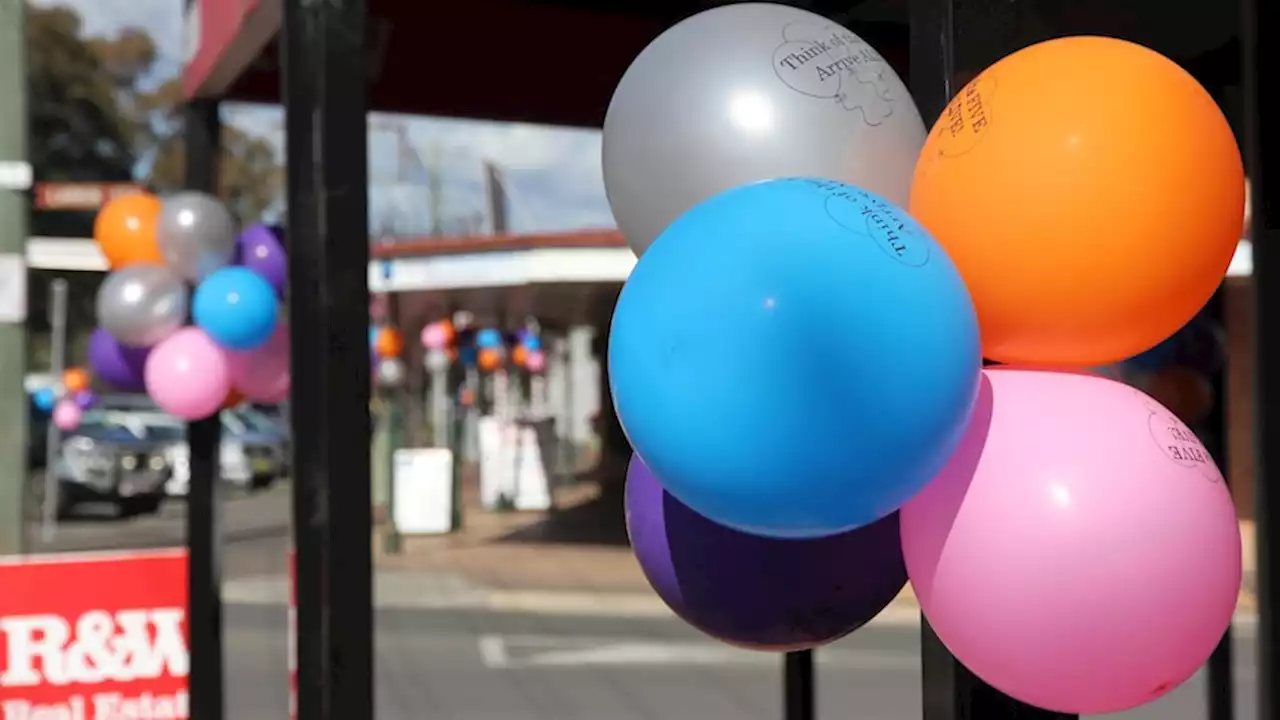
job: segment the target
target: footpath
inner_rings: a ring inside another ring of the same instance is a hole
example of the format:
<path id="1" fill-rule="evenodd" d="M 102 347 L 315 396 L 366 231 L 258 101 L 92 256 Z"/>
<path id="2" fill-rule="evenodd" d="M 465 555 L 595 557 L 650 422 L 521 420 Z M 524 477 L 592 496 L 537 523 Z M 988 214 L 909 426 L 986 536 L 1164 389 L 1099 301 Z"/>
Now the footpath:
<path id="1" fill-rule="evenodd" d="M 628 547 L 620 518 L 613 517 L 613 504 L 601 501 L 595 484 L 585 483 L 557 493 L 557 511 L 550 513 L 485 512 L 469 501 L 463 530 L 447 536 L 403 537 L 399 553 L 384 552 L 384 533 L 375 531 L 375 600 L 378 608 L 482 611 L 569 616 L 633 618 L 664 618 L 672 615 L 648 585 Z M 224 601 L 241 604 L 284 604 L 288 597 L 288 578 L 277 575 L 233 579 L 224 586 Z M 1237 624 L 1246 627 L 1256 622 L 1256 601 L 1253 589 L 1253 523 L 1242 523 L 1246 571 L 1237 612 Z M 873 623 L 910 626 L 919 622 L 919 608 L 909 585 Z"/>

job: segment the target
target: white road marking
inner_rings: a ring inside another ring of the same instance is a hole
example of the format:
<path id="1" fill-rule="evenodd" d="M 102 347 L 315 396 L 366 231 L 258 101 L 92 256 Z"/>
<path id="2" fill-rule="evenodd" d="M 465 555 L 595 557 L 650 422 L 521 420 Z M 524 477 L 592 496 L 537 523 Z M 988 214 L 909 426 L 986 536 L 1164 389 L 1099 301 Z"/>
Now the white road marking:
<path id="1" fill-rule="evenodd" d="M 502 669 L 510 666 L 510 660 L 507 650 L 506 644 L 500 635 L 485 634 L 478 637 L 477 642 L 478 650 L 482 663 L 489 669 Z"/>

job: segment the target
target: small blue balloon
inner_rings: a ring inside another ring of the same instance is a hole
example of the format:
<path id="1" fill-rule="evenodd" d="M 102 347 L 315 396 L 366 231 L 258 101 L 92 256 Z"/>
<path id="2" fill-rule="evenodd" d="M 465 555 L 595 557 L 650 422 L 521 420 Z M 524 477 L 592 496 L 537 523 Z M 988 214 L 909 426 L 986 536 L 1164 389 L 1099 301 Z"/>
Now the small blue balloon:
<path id="1" fill-rule="evenodd" d="M 34 403 L 38 409 L 44 412 L 51 412 L 57 401 L 57 397 L 54 389 L 46 387 L 35 390 L 32 396 Z"/>
<path id="2" fill-rule="evenodd" d="M 710 198 L 677 219 L 643 254 L 622 291 L 612 320 L 608 358 L 613 397 L 620 421 L 636 451 L 673 496 L 711 520 L 756 535 L 789 538 L 823 537 L 865 526 L 894 512 L 931 480 L 951 456 L 969 423 L 979 386 L 982 355 L 974 305 L 956 267 L 922 226 L 888 201 L 860 189 L 830 181 L 794 178 L 746 185 Z"/>
<path id="3" fill-rule="evenodd" d="M 527 350 L 531 352 L 539 350 L 543 347 L 539 336 L 532 334 L 528 334 L 523 338 L 522 343 Z"/>
<path id="4" fill-rule="evenodd" d="M 459 360 L 466 366 L 473 366 L 477 364 L 478 360 L 478 349 L 473 346 L 462 346 L 458 348 L 459 356 Z"/>
<path id="5" fill-rule="evenodd" d="M 497 348 L 503 346 L 503 337 L 501 332 L 495 329 L 490 328 L 486 328 L 478 331 L 476 335 L 476 346 L 482 349 L 493 348 Z"/>
<path id="6" fill-rule="evenodd" d="M 204 279 L 196 289 L 192 301 L 192 316 L 194 323 L 205 331 L 219 345 L 232 351 L 246 351 L 259 347 L 273 336 L 279 320 L 279 303 L 274 289 L 266 279 L 254 272 L 242 267 L 230 266 L 219 269 Z"/>

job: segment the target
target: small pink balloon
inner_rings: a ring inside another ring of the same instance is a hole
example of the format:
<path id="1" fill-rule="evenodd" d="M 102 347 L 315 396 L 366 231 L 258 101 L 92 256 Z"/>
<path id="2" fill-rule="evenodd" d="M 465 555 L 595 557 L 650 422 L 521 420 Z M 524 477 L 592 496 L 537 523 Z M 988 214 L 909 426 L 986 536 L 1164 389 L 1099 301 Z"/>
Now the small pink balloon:
<path id="1" fill-rule="evenodd" d="M 536 373 L 541 372 L 546 368 L 546 357 L 543 351 L 539 350 L 529 352 L 525 362 L 525 368 L 530 372 Z"/>
<path id="2" fill-rule="evenodd" d="M 909 576 L 923 612 L 942 641 L 976 675 L 1013 698 L 1053 711 L 1091 716 L 1123 711 L 1155 700 L 1190 678 L 1210 655 L 1231 622 L 1242 578 L 1241 542 L 1234 505 L 1215 462 L 1188 427 L 1150 397 L 1122 383 L 1086 373 L 1017 369 L 986 369 L 972 425 L 946 469 L 901 510 L 901 536 Z"/>
<path id="3" fill-rule="evenodd" d="M 82 411 L 75 401 L 69 398 L 64 398 L 55 405 L 52 415 L 52 421 L 57 428 L 66 432 L 72 431 L 78 428 L 82 419 Z"/>
<path id="4" fill-rule="evenodd" d="M 231 388 L 227 353 L 201 329 L 189 326 L 181 329 L 154 347 L 147 360 L 144 373 L 148 394 L 161 409 L 183 419 L 196 420 L 211 416 L 219 411 Z"/>
<path id="5" fill-rule="evenodd" d="M 278 403 L 288 399 L 291 387 L 289 330 L 287 325 L 281 324 L 267 343 L 251 351 L 227 353 L 232 386 L 251 401 L 263 403 Z"/>
<path id="6" fill-rule="evenodd" d="M 441 324 L 432 322 L 424 327 L 421 334 L 421 341 L 424 348 L 429 349 L 443 349 L 447 347 L 449 340 L 448 332 Z"/>

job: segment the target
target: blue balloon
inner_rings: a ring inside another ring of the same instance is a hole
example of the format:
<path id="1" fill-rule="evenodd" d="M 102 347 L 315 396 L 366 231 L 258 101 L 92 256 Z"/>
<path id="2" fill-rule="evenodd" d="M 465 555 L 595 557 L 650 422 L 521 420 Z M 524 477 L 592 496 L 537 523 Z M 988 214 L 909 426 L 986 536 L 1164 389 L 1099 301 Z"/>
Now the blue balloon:
<path id="1" fill-rule="evenodd" d="M 495 329 L 489 328 L 478 330 L 475 341 L 476 346 L 482 349 L 499 347 L 503 345 L 503 338 L 502 333 Z"/>
<path id="2" fill-rule="evenodd" d="M 523 338 L 522 343 L 526 349 L 531 352 L 536 351 L 541 349 L 542 345 L 541 341 L 538 335 L 532 334 L 528 334 Z"/>
<path id="3" fill-rule="evenodd" d="M 243 267 L 231 266 L 219 269 L 204 279 L 196 289 L 192 301 L 192 316 L 194 323 L 205 331 L 219 345 L 232 351 L 245 351 L 257 348 L 269 340 L 276 330 L 279 320 L 279 304 L 274 288 L 265 278 Z"/>
<path id="4" fill-rule="evenodd" d="M 376 347 L 379 330 L 379 328 L 375 326 L 369 326 L 369 345 L 372 352 Z"/>
<path id="5" fill-rule="evenodd" d="M 981 365 L 979 329 L 972 301 L 956 267 L 921 225 L 879 196 L 832 181 L 794 178 L 741 186 L 706 200 L 675 221 L 641 257 L 623 289 L 612 320 L 608 356 L 612 393 L 620 422 L 638 454 L 674 497 L 715 522 L 756 535 L 787 538 L 819 538 L 867 525 L 894 512 L 935 476 L 952 454 L 967 427 L 977 395 Z"/>
<path id="6" fill-rule="evenodd" d="M 57 398 L 55 391 L 51 388 L 46 387 L 37 389 L 33 392 L 32 397 L 34 403 L 38 409 L 44 412 L 51 412 L 56 404 Z"/>
<path id="7" fill-rule="evenodd" d="M 473 346 L 461 346 L 459 349 L 459 358 L 463 365 L 468 366 L 473 366 L 477 364 L 478 360 L 478 349 Z"/>

